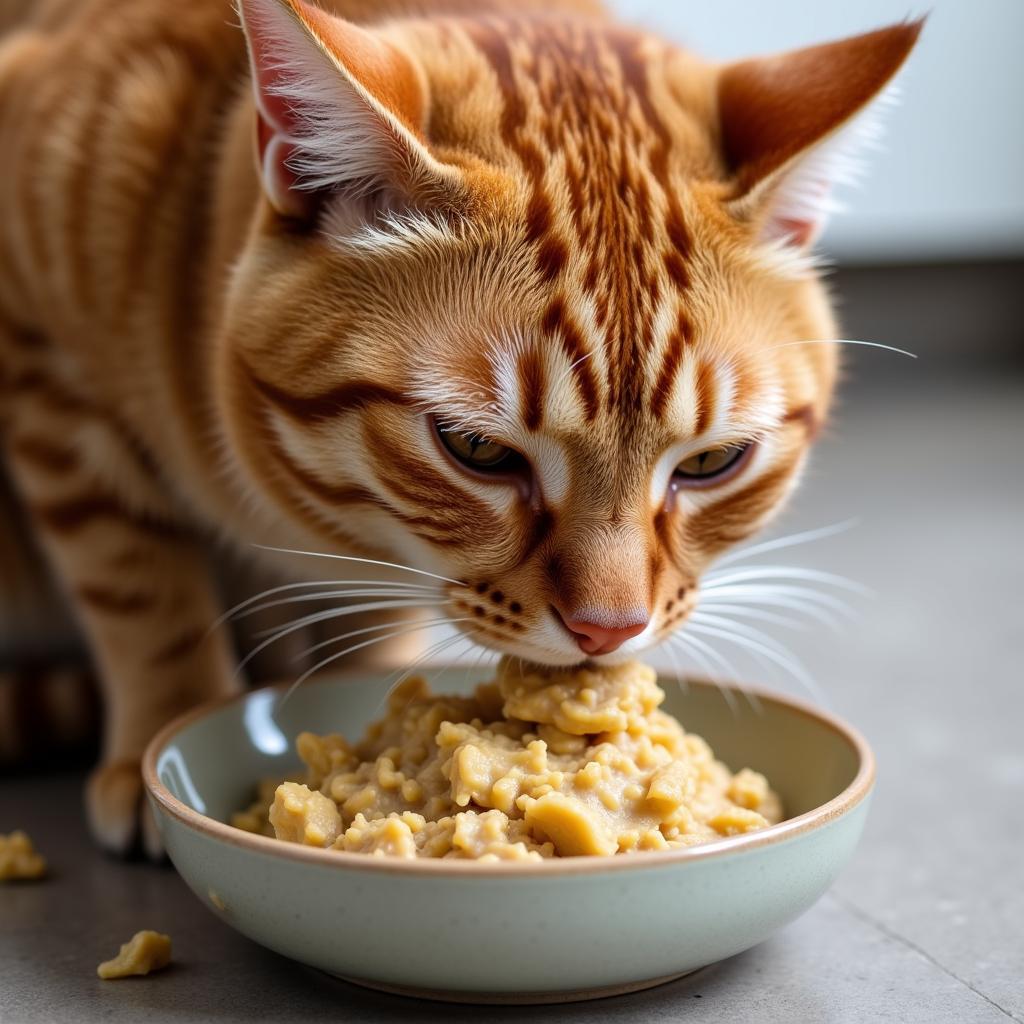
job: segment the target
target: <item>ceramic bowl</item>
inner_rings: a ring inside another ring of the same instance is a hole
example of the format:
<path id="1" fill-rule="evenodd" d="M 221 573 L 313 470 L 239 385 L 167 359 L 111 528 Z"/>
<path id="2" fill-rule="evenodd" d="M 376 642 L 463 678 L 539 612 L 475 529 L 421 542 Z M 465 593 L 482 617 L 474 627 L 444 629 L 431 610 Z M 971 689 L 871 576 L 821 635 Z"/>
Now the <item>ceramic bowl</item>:
<path id="1" fill-rule="evenodd" d="M 305 729 L 357 737 L 368 722 L 384 713 L 385 677 L 350 675 L 307 683 L 282 704 L 283 690 L 265 689 L 191 712 L 169 725 L 151 742 L 142 764 L 147 791 L 169 856 L 192 890 L 215 914 L 253 940 L 296 960 L 354 982 L 391 991 L 466 1001 L 548 1002 L 626 992 L 666 981 L 754 946 L 814 904 L 849 858 L 864 826 L 874 775 L 873 755 L 860 734 L 839 720 L 788 698 L 759 693 L 753 702 L 736 690 L 727 697 L 714 685 L 693 681 L 684 689 L 665 679 L 666 709 L 710 742 L 717 755 L 735 770 L 746 765 L 766 774 L 783 799 L 788 819 L 768 829 L 694 848 L 607 858 L 568 857 L 536 863 L 403 860 L 315 849 L 246 833 L 226 824 L 232 812 L 250 802 L 256 779 L 295 771 L 294 737 Z M 449 673 L 439 689 L 462 692 L 474 683 L 461 668 Z"/>

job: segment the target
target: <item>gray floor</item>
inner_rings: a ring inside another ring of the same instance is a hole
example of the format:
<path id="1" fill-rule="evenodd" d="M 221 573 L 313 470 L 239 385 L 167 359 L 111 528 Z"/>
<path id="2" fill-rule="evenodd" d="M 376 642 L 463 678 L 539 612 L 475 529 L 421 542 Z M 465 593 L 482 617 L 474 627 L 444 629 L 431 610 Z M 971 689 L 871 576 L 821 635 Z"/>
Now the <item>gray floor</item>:
<path id="1" fill-rule="evenodd" d="M 858 516 L 862 524 L 846 533 L 775 557 L 848 574 L 873 588 L 874 597 L 856 599 L 860 617 L 839 635 L 801 633 L 786 637 L 825 689 L 830 706 L 862 728 L 879 753 L 880 781 L 867 833 L 853 864 L 813 910 L 764 945 L 689 979 L 644 993 L 571 1007 L 498 1010 L 421 1003 L 364 992 L 295 966 L 237 936 L 205 910 L 170 870 L 112 863 L 91 851 L 81 825 L 75 776 L 42 779 L 29 798 L 0 781 L 0 832 L 18 825 L 34 835 L 54 866 L 50 882 L 0 889 L 0 1021 L 343 1020 L 489 1020 L 806 1022 L 918 1021 L 930 1024 L 1024 1020 L 1024 543 L 1024 379 L 941 379 L 919 364 L 897 365 L 897 357 L 874 353 L 855 361 L 853 388 L 812 466 L 798 500 L 775 532 L 787 532 Z M 112 984 L 97 981 L 93 968 L 140 926 L 170 931 L 180 952 L 172 969 L 149 979 Z M 737 660 L 739 671 L 757 676 L 751 665 Z"/>

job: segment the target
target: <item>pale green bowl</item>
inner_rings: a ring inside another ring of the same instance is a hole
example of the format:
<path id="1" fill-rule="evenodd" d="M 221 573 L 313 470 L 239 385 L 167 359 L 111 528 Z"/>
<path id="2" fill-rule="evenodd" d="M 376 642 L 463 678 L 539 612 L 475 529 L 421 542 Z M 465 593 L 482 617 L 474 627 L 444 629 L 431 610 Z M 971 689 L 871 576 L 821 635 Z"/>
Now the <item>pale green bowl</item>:
<path id="1" fill-rule="evenodd" d="M 165 728 L 150 744 L 143 762 L 144 778 L 166 849 L 185 881 L 213 912 L 253 940 L 296 960 L 363 984 L 399 992 L 466 1001 L 548 1002 L 625 992 L 663 982 L 751 947 L 813 905 L 849 858 L 862 831 L 874 777 L 873 755 L 859 734 L 844 723 L 795 701 L 759 693 L 759 709 L 734 690 L 735 711 L 712 684 L 691 683 L 685 692 L 668 679 L 666 709 L 710 742 L 717 755 L 735 770 L 747 765 L 766 774 L 783 799 L 789 819 L 764 831 L 685 850 L 606 858 L 567 858 L 529 864 L 402 860 L 314 849 L 242 832 L 225 824 L 232 812 L 249 802 L 256 779 L 294 771 L 293 737 L 305 729 L 356 736 L 384 710 L 385 680 L 382 676 L 354 675 L 305 684 L 279 709 L 283 690 L 263 690 L 190 713 Z M 450 672 L 442 689 L 460 690 L 464 669 Z"/>

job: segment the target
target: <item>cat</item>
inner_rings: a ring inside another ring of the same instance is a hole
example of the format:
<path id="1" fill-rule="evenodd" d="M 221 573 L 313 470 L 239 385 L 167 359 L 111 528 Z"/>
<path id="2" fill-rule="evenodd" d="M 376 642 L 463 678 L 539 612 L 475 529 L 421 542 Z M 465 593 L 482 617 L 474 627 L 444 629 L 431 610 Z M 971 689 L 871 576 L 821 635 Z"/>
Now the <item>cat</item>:
<path id="1" fill-rule="evenodd" d="M 375 625 L 342 633 L 360 647 L 415 628 L 396 616 L 425 610 L 484 646 L 552 666 L 633 657 L 684 625 L 710 560 L 763 526 L 795 486 L 810 445 L 826 418 L 837 371 L 835 346 L 836 322 L 808 255 L 823 224 L 830 186 L 863 121 L 916 43 L 919 21 L 792 53 L 717 65 L 620 23 L 586 0 L 382 4 L 342 0 L 316 7 L 301 0 L 7 0 L 0 63 L 0 466 L 20 510 L 0 524 L 0 606 L 9 649 L 33 634 L 45 647 L 51 620 L 36 613 L 40 551 L 87 640 L 105 699 L 103 751 L 87 787 L 87 814 L 97 842 L 115 852 L 160 844 L 142 803 L 138 760 L 149 737 L 178 712 L 238 688 L 237 657 L 223 628 L 216 551 L 298 581 L 243 609 L 310 596 L 366 600 Z"/>

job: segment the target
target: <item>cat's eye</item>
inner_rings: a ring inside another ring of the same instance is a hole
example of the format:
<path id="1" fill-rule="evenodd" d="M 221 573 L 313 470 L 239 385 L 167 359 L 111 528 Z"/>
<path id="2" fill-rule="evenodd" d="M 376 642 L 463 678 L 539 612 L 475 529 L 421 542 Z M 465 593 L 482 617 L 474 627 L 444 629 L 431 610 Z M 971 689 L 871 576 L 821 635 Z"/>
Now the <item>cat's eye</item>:
<path id="1" fill-rule="evenodd" d="M 753 443 L 718 446 L 693 454 L 679 464 L 673 475 L 673 481 L 677 486 L 688 487 L 699 487 L 721 482 L 731 476 L 740 469 L 754 448 Z"/>
<path id="2" fill-rule="evenodd" d="M 448 453 L 460 464 L 479 473 L 502 476 L 521 473 L 528 468 L 525 458 L 514 449 L 475 433 L 446 428 L 435 422 L 435 427 L 439 440 Z"/>

